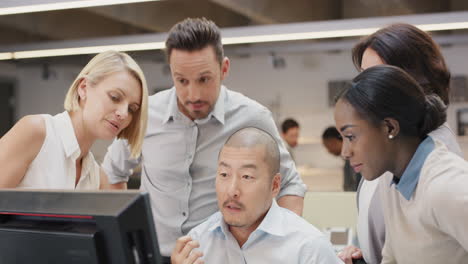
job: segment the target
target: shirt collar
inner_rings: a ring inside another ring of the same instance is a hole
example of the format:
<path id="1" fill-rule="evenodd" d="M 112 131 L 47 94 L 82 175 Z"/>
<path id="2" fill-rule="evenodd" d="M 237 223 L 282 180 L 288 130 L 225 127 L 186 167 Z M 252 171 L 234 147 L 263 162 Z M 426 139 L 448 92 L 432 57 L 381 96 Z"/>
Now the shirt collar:
<path id="1" fill-rule="evenodd" d="M 229 231 L 229 230 L 226 223 L 224 222 L 223 217 L 221 212 L 219 210 L 218 215 L 218 216 L 216 220 L 212 226 L 207 230 L 210 231 L 218 231 L 222 232 L 224 236 L 227 236 L 227 234 Z"/>
<path id="2" fill-rule="evenodd" d="M 79 185 L 79 183 L 83 181 L 89 177 L 91 177 L 92 171 L 92 170 L 94 167 L 94 157 L 92 153 L 90 152 L 88 152 L 83 158 L 81 172 L 81 176 L 79 181 L 77 185 Z"/>
<path id="3" fill-rule="evenodd" d="M 273 199 L 272 204 L 270 208 L 261 223 L 253 233 L 259 230 L 272 235 L 281 236 L 285 236 L 286 231 L 283 223 L 283 219 L 281 209 L 278 205 L 275 199 Z M 209 230 L 210 231 L 221 231 L 226 237 L 229 230 L 227 225 L 224 221 L 221 213 L 219 213 L 219 218 Z"/>
<path id="4" fill-rule="evenodd" d="M 285 226 L 283 222 L 283 219 L 281 209 L 278 205 L 275 199 L 273 199 L 272 204 L 268 212 L 263 220 L 257 229 L 269 234 L 279 236 L 285 236 L 286 230 L 285 231 Z"/>
<path id="5" fill-rule="evenodd" d="M 75 159 L 80 156 L 81 152 L 79 145 L 77 141 L 75 133 L 69 113 L 65 110 L 64 112 L 56 115 L 57 125 L 55 128 L 58 130 L 60 139 L 64 148 L 65 154 L 67 158 L 71 157 Z"/>
<path id="6" fill-rule="evenodd" d="M 220 123 L 224 125 L 225 121 L 225 102 L 227 90 L 225 86 L 221 85 L 219 94 L 213 110 L 205 119 L 199 121 L 198 123 L 202 123 L 207 122 L 204 120 L 210 120 L 212 116 L 217 119 Z M 169 97 L 169 102 L 167 110 L 163 120 L 163 124 L 167 123 L 169 120 L 173 120 L 175 116 L 179 113 L 181 114 L 178 108 L 177 99 L 176 89 L 177 88 L 173 87 L 170 92 Z"/>
<path id="7" fill-rule="evenodd" d="M 165 115 L 163 119 L 163 124 L 167 123 L 169 120 L 173 120 L 173 119 L 176 115 L 178 111 L 177 101 L 177 97 L 175 87 L 174 87 L 170 90 L 169 95 L 169 102 Z"/>
<path id="8" fill-rule="evenodd" d="M 217 119 L 220 123 L 224 125 L 225 123 L 225 104 L 226 94 L 227 92 L 225 86 L 222 85 L 220 88 L 220 92 L 219 93 L 218 98 L 215 105 L 213 111 L 209 114 L 211 115 Z"/>
<path id="9" fill-rule="evenodd" d="M 429 136 L 421 142 L 411 160 L 398 182 L 394 178 L 390 184 L 395 184 L 395 188 L 409 201 L 415 190 L 420 176 L 421 170 L 427 157 L 435 148 L 435 144 L 432 138 Z"/>
<path id="10" fill-rule="evenodd" d="M 81 150 L 77 140 L 69 113 L 65 110 L 64 112 L 56 115 L 57 124 L 55 127 L 57 130 L 65 152 L 66 157 L 71 159 L 74 163 L 81 154 Z M 89 151 L 83 158 L 82 165 L 82 169 L 81 173 L 80 182 L 89 176 L 94 165 L 94 158 L 93 154 Z M 72 173 L 74 180 L 75 175 Z"/>

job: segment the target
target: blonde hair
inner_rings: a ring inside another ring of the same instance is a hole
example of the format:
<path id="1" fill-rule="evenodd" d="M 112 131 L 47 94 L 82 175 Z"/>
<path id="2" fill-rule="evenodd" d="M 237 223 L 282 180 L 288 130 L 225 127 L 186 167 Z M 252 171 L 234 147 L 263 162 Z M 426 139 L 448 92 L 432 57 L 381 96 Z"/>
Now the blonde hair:
<path id="1" fill-rule="evenodd" d="M 148 93 L 146 80 L 142 71 L 138 65 L 128 54 L 115 51 L 106 51 L 95 56 L 82 70 L 78 75 L 70 87 L 65 98 L 64 105 L 65 110 L 72 112 L 81 109 L 79 102 L 78 87 L 82 79 L 86 78 L 90 84 L 95 85 L 108 76 L 114 73 L 125 71 L 129 73 L 133 76 L 140 82 L 142 95 L 139 111 L 133 115 L 133 118 L 129 126 L 122 130 L 116 138 L 126 139 L 130 147 L 131 157 L 136 158 L 140 155 L 144 136 L 146 131 L 148 115 Z"/>

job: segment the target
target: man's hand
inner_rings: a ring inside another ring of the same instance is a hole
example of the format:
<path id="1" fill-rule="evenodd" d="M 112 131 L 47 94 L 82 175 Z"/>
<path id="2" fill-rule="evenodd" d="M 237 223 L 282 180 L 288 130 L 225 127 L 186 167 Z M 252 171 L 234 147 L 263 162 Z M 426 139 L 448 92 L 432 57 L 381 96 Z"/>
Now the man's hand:
<path id="1" fill-rule="evenodd" d="M 192 241 L 192 238 L 189 236 L 185 236 L 178 238 L 174 249 L 171 256 L 171 264 L 202 264 L 205 262 L 201 258 L 204 254 L 200 251 L 193 250 L 201 245 L 196 241 Z"/>
<path id="2" fill-rule="evenodd" d="M 351 264 L 353 263 L 353 259 L 361 259 L 362 257 L 362 250 L 354 246 L 351 245 L 346 247 L 343 250 L 338 253 L 338 257 L 346 264 Z"/>

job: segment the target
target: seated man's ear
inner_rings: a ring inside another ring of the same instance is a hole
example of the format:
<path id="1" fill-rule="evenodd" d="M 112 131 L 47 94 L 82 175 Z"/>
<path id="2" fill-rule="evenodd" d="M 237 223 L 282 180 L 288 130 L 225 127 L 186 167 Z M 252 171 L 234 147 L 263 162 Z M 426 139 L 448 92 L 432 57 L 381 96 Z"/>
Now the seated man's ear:
<path id="1" fill-rule="evenodd" d="M 278 194 L 281 188 L 281 175 L 282 174 L 278 173 L 274 176 L 272 183 L 272 189 L 273 197 L 276 197 Z"/>

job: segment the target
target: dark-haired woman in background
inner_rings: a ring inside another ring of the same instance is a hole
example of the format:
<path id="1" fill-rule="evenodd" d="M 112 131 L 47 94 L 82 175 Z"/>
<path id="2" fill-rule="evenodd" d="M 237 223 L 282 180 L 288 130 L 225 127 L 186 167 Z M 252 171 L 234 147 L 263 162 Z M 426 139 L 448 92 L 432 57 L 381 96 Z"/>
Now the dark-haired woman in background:
<path id="1" fill-rule="evenodd" d="M 439 48 L 427 33 L 409 24 L 394 24 L 383 28 L 371 35 L 364 38 L 354 47 L 352 55 L 354 64 L 360 71 L 376 65 L 385 64 L 397 66 L 409 73 L 419 84 L 427 95 L 436 94 L 448 105 L 449 101 L 449 90 L 450 74 Z M 340 253 L 340 257 L 347 263 L 351 263 L 353 259 L 363 257 L 368 264 L 380 263 L 382 258 L 381 252 L 385 241 L 385 228 L 382 208 L 379 195 L 375 192 L 379 180 L 369 181 L 362 179 L 357 194 L 359 214 L 357 235 L 361 249 L 351 246 L 347 247 Z M 445 144 L 450 152 L 463 156 L 455 135 L 446 122 L 433 131 L 429 135 Z"/>
<path id="2" fill-rule="evenodd" d="M 382 65 L 369 68 L 353 79 L 352 86 L 340 95 L 335 108 L 335 123 L 343 138 L 342 156 L 350 161 L 352 167 L 370 182 L 380 176 L 379 193 L 385 216 L 386 238 L 382 256 L 382 263 L 464 263 L 468 258 L 468 171 L 468 162 L 447 150 L 446 145 L 427 135 L 445 123 L 446 117 L 445 105 L 437 95 L 425 95 L 424 91 L 411 76 L 398 67 Z M 387 171 L 394 175 L 382 175 Z"/>

